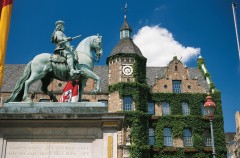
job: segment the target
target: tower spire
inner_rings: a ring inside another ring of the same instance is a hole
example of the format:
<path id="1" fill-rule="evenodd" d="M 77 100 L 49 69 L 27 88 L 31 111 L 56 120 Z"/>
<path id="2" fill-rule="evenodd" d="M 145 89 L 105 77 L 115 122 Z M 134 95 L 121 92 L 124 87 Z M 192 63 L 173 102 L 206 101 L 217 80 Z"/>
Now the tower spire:
<path id="1" fill-rule="evenodd" d="M 128 24 L 127 21 L 127 9 L 128 11 L 127 7 L 127 3 L 125 3 L 124 10 L 124 22 L 120 30 L 120 39 L 127 38 L 131 38 L 131 34 L 132 30 Z"/>

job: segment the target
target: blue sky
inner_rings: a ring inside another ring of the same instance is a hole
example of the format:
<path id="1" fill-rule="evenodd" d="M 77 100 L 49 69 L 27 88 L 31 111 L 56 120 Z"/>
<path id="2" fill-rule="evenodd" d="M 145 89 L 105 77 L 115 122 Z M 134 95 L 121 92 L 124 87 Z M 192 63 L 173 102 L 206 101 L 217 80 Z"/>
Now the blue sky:
<path id="1" fill-rule="evenodd" d="M 149 60 L 148 65 L 155 66 L 160 66 L 162 65 L 175 55 L 182 58 L 183 62 L 189 67 L 197 67 L 197 56 L 201 54 L 216 86 L 222 93 L 222 100 L 225 126 L 225 132 L 235 132 L 235 112 L 240 110 L 240 64 L 237 49 L 232 10 L 231 4 L 230 0 L 165 0 L 153 0 L 149 1 L 143 0 L 128 0 L 128 7 L 127 18 L 129 24 L 133 30 L 134 42 L 135 40 L 141 50 L 147 49 L 148 38 L 155 39 L 152 43 L 152 48 L 157 49 L 152 52 L 142 52 Z M 15 0 L 14 2 L 5 64 L 26 64 L 36 55 L 43 52 L 53 52 L 55 47 L 50 41 L 51 35 L 56 21 L 60 19 L 65 21 L 65 33 L 69 36 L 75 36 L 81 34 L 81 38 L 71 42 L 75 46 L 85 37 L 98 33 L 103 36 L 103 49 L 104 53 L 103 57 L 98 65 L 105 65 L 107 56 L 111 53 L 112 48 L 119 42 L 119 30 L 123 23 L 123 8 L 126 1 L 114 0 L 90 0 L 73 0 L 69 1 L 63 0 Z M 240 2 L 237 0 L 239 6 L 237 9 L 237 18 L 239 26 L 240 16 Z M 151 31 L 157 36 L 149 36 Z M 168 47 L 173 44 L 174 49 Z"/>

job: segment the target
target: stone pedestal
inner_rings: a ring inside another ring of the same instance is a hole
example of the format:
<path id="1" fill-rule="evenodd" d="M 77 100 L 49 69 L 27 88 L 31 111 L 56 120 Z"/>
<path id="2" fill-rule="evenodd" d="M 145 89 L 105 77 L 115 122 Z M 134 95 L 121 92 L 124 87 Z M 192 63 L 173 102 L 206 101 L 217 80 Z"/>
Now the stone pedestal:
<path id="1" fill-rule="evenodd" d="M 120 113 L 108 113 L 107 108 L 101 103 L 24 103 L 7 103 L 0 110 L 0 158 L 81 158 L 117 158 L 117 131 L 121 129 L 123 123 L 124 115 Z"/>

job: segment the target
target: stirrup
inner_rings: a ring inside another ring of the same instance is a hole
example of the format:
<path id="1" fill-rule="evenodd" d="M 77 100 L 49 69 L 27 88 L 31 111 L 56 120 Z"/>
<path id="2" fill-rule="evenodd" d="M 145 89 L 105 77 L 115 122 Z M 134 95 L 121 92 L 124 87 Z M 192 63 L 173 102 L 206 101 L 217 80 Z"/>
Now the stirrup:
<path id="1" fill-rule="evenodd" d="M 74 70 L 70 70 L 70 75 L 73 76 L 74 74 L 78 74 L 81 73 L 81 70 L 76 70 L 72 69 Z"/>

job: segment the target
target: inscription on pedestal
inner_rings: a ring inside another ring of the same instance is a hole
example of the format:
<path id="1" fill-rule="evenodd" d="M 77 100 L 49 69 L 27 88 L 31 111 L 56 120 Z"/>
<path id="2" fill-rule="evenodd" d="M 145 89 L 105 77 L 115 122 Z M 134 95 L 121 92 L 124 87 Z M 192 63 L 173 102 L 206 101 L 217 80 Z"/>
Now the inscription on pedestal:
<path id="1" fill-rule="evenodd" d="M 6 154 L 5 158 L 57 158 L 92 158 L 92 142 L 84 140 L 78 141 L 74 140 L 70 141 L 62 140 L 47 141 L 41 140 L 19 140 L 15 141 L 11 140 L 7 140 Z"/>

